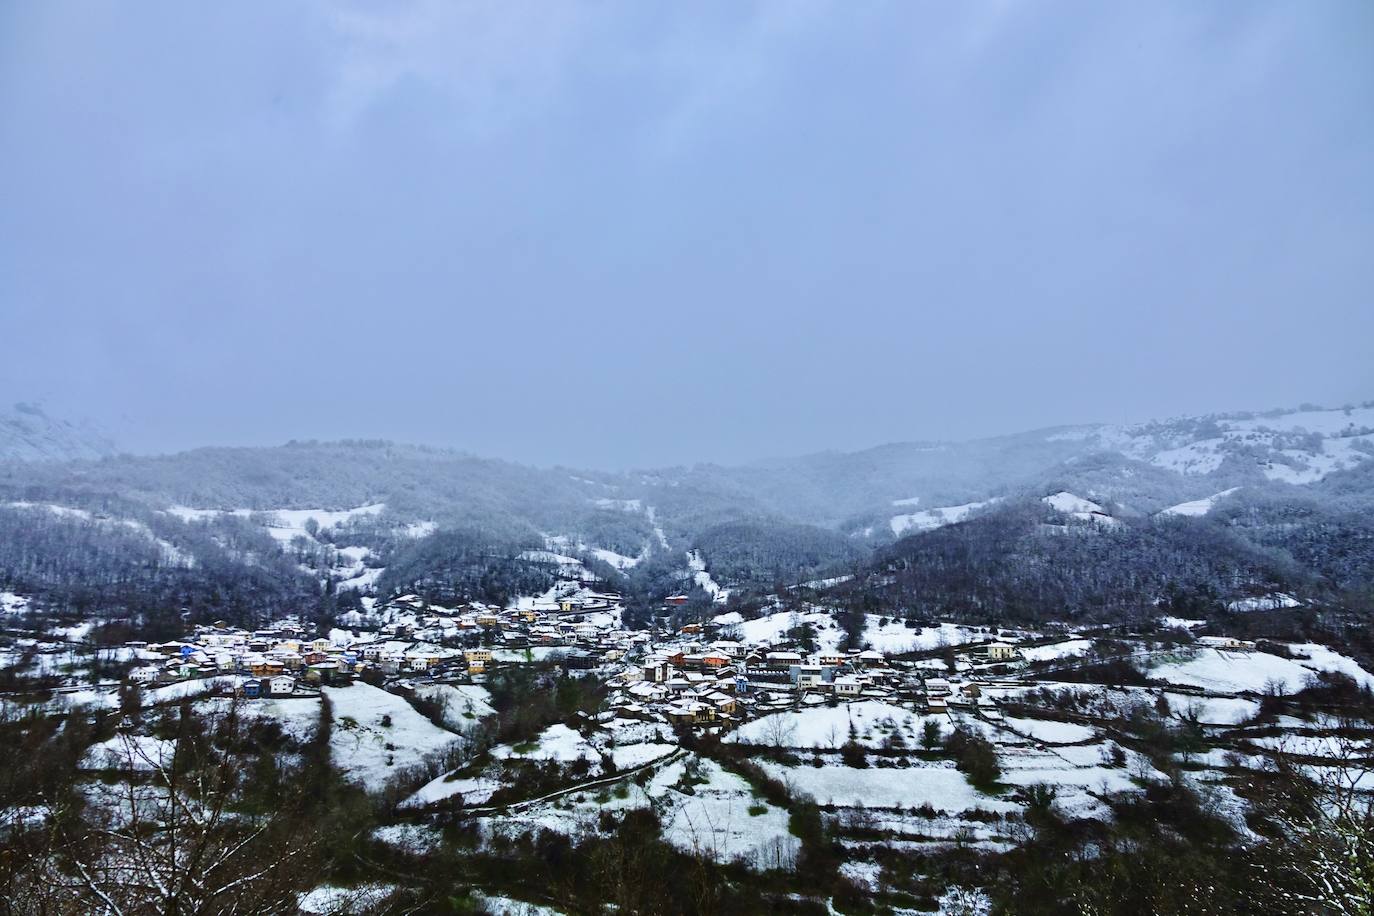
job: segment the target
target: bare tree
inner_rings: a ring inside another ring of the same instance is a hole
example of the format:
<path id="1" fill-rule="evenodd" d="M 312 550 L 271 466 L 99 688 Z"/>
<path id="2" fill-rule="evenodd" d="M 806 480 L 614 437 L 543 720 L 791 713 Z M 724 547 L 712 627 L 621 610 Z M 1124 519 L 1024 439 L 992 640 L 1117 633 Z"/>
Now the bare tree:
<path id="1" fill-rule="evenodd" d="M 107 804 L 80 806 L 60 801 L 49 813 L 44 830 L 25 848 L 23 868 L 43 890 L 12 912 L 96 913 L 111 916 L 154 913 L 187 916 L 294 913 L 303 876 L 312 873 L 318 843 L 312 831 L 304 828 L 304 792 L 290 789 L 264 807 L 245 804 L 245 764 L 231 750 L 243 725 L 233 704 L 202 732 L 203 721 L 193 721 L 189 710 L 183 711 L 176 738 L 167 740 L 120 733 L 93 764 L 121 775 L 104 796 Z"/>

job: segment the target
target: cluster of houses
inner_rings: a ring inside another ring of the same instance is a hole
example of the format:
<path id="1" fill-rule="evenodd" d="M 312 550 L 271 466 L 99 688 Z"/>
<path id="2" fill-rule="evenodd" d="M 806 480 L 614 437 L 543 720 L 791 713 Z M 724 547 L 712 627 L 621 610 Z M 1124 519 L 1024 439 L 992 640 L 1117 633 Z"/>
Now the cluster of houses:
<path id="1" fill-rule="evenodd" d="M 931 710 L 968 699 L 963 689 L 923 669 L 893 664 L 878 650 L 800 652 L 787 639 L 755 644 L 713 637 L 718 628 L 691 622 L 675 632 L 628 631 L 621 626 L 619 595 L 593 591 L 585 583 L 569 582 L 538 598 L 525 598 L 504 609 L 475 603 L 456 608 L 439 607 L 415 595 L 403 595 L 375 608 L 374 632 L 333 629 L 328 636 L 313 635 L 293 618 L 253 631 L 218 624 L 198 627 L 186 641 L 130 644 L 145 663 L 129 672 L 129 681 L 144 684 L 229 675 L 235 691 L 246 697 L 287 696 L 322 685 L 336 685 L 368 673 L 401 687 L 418 675 L 479 680 L 495 665 L 547 660 L 606 679 L 611 715 L 689 725 L 727 725 L 755 714 L 798 704 L 881 698 L 924 702 Z M 995 641 L 982 643 L 971 651 L 984 663 L 1014 663 L 1020 654 L 1015 646 Z"/>

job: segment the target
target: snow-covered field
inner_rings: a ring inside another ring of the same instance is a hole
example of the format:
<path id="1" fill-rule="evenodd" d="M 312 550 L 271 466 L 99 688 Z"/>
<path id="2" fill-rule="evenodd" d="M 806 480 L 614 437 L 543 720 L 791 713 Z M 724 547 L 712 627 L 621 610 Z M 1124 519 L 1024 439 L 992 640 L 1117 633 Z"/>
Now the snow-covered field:
<path id="1" fill-rule="evenodd" d="M 1117 520 L 1111 517 L 1105 508 L 1099 504 L 1066 491 L 1059 492 L 1043 497 L 1041 501 L 1056 511 L 1082 521 L 1091 521 L 1106 525 L 1118 524 Z"/>
<path id="2" fill-rule="evenodd" d="M 247 719 L 267 720 L 274 721 L 280 725 L 284 734 L 301 743 L 309 741 L 319 727 L 321 701 L 316 697 L 271 698 L 237 701 L 227 697 L 209 697 L 196 702 L 195 709 L 203 715 L 223 715 L 234 705 L 238 715 Z"/>
<path id="3" fill-rule="evenodd" d="M 1090 741 L 1097 737 L 1096 731 L 1089 727 L 1077 724 L 1041 719 L 1007 717 L 1004 722 L 1008 728 L 1034 740 L 1048 744 L 1072 744 Z"/>
<path id="4" fill-rule="evenodd" d="M 819 768 L 808 766 L 788 767 L 765 761 L 762 766 L 775 778 L 788 781 L 797 789 L 814 797 L 819 803 L 854 807 L 907 808 L 928 805 L 939 811 L 959 813 L 973 809 L 1000 812 L 1020 810 L 1014 802 L 985 795 L 972 788 L 963 774 L 950 764 L 913 766 L 906 768 L 854 768 L 832 763 Z"/>
<path id="5" fill-rule="evenodd" d="M 893 516 L 889 521 L 889 526 L 894 536 L 901 537 L 907 534 L 931 530 L 962 521 L 978 510 L 999 501 L 997 498 L 952 506 L 932 508 L 912 513 Z M 893 505 L 916 504 L 920 498 L 914 498 L 910 500 L 895 500 Z"/>
<path id="6" fill-rule="evenodd" d="M 1021 655 L 1026 660 L 1031 662 L 1050 661 L 1079 656 L 1088 652 L 1092 646 L 1092 641 L 1084 639 L 1071 639 L 1062 642 L 1039 646 L 1029 646 L 1020 648 Z"/>
<path id="7" fill-rule="evenodd" d="M 860 744 L 876 748 L 896 734 L 910 748 L 918 744 L 925 721 L 933 721 L 946 733 L 952 727 L 946 715 L 925 716 L 883 701 L 859 701 L 832 707 L 818 706 L 796 711 L 774 713 L 748 722 L 724 738 L 727 742 L 779 747 L 836 749 L 850 740 L 851 734 Z"/>
<path id="8" fill-rule="evenodd" d="M 81 769 L 146 772 L 159 770 L 171 765 L 176 749 L 176 741 L 122 733 L 90 747 L 81 762 Z"/>
<path id="9" fill-rule="evenodd" d="M 1189 501 L 1175 505 L 1159 511 L 1157 515 L 1163 517 L 1201 517 L 1207 515 L 1215 506 L 1218 501 L 1238 491 L 1241 487 L 1232 487 L 1202 499 Z"/>
<path id="10" fill-rule="evenodd" d="M 458 739 L 456 735 L 434 725 L 402 698 L 360 682 L 347 687 L 324 688 L 324 695 L 330 700 L 333 710 L 333 724 L 330 736 L 331 760 L 347 777 L 371 790 L 378 790 L 401 768 L 417 761 L 423 756 L 445 749 Z"/>
<path id="11" fill-rule="evenodd" d="M 416 692 L 417 696 L 439 702 L 444 708 L 444 723 L 453 730 L 464 731 L 476 725 L 478 720 L 494 714 L 490 693 L 486 688 L 475 685 L 459 685 L 439 684 L 417 687 Z"/>
<path id="12" fill-rule="evenodd" d="M 936 649 L 946 645 L 954 646 L 991 639 L 989 634 L 951 623 L 944 623 L 934 626 L 909 628 L 902 619 L 869 614 L 866 618 L 863 640 L 877 651 L 893 654 Z M 815 630 L 817 647 L 823 651 L 835 651 L 846 636 L 829 611 L 811 610 L 800 613 L 780 612 L 745 621 L 737 611 L 718 615 L 713 620 L 720 625 L 738 628 L 739 640 L 746 643 L 768 645 L 784 642 L 792 629 L 802 624 L 809 624 Z"/>
<path id="13" fill-rule="evenodd" d="M 600 754 L 577 732 L 560 723 L 550 726 L 529 746 L 500 745 L 492 749 L 492 756 L 498 759 L 513 757 L 532 760 L 544 760 L 568 763 L 582 758 L 592 763 L 592 772 L 598 772 L 600 767 Z"/>
<path id="14" fill-rule="evenodd" d="M 1300 644 L 1292 647 L 1295 652 L 1311 654 L 1310 659 L 1289 659 L 1256 651 L 1226 651 L 1208 648 L 1193 650 L 1176 658 L 1167 660 L 1151 669 L 1149 676 L 1176 684 L 1227 693 L 1263 693 L 1271 683 L 1279 685 L 1287 692 L 1295 692 L 1304 688 L 1317 670 L 1335 670 L 1349 674 L 1362 684 L 1374 685 L 1374 678 L 1351 659 L 1324 647 L 1310 644 Z"/>

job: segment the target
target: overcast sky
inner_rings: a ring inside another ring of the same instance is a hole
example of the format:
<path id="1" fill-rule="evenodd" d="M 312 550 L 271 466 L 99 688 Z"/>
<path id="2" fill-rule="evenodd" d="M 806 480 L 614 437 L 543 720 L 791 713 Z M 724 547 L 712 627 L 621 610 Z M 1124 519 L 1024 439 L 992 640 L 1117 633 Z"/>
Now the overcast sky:
<path id="1" fill-rule="evenodd" d="M 532 463 L 614 467 L 747 458 L 915 439 L 968 437 L 1069 422 L 1120 422 L 1207 411 L 1374 398 L 1374 5 L 1365 0 L 1264 3 L 639 2 L 111 3 L 54 1 L 0 5 L 0 400 L 43 400 L 55 413 L 101 420 L 124 446 L 141 451 L 306 438 L 381 437 L 446 445 Z"/>

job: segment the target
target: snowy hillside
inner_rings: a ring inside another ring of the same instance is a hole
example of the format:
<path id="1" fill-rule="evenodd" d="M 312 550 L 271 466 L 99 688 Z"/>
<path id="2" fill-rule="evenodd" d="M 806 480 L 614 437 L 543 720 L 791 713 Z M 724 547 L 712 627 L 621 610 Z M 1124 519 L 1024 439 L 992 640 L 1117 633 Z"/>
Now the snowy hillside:
<path id="1" fill-rule="evenodd" d="M 1228 460 L 1257 467 L 1266 479 L 1296 484 L 1315 483 L 1337 470 L 1350 468 L 1374 456 L 1374 405 L 1334 409 L 1315 408 L 1250 414 L 1230 414 L 1199 418 L 1187 418 L 1123 427 L 1111 426 L 1089 427 L 1055 434 L 1052 438 L 1081 440 L 1184 475 L 1208 475 L 1220 471 Z"/>
<path id="2" fill-rule="evenodd" d="M 7 410 L 0 410 L 0 461 L 63 461 L 83 459 L 95 459 L 116 454 L 115 444 L 99 429 L 88 423 L 76 424 L 50 416 L 36 404 L 18 403 Z"/>

